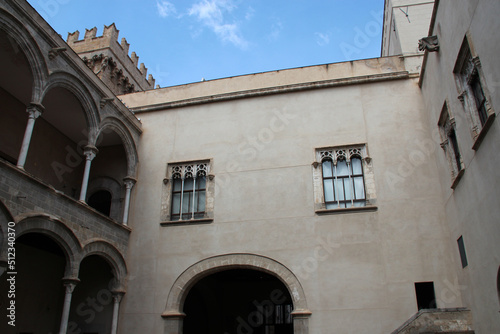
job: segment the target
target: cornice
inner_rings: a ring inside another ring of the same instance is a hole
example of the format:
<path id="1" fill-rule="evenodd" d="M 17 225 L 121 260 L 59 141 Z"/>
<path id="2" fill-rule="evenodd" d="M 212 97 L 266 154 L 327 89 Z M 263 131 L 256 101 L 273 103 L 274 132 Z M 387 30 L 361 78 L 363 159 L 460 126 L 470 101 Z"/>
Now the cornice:
<path id="1" fill-rule="evenodd" d="M 167 102 L 146 106 L 130 108 L 135 114 L 158 111 L 163 110 L 217 102 L 221 102 L 246 98 L 260 97 L 272 95 L 290 93 L 318 89 L 330 88 L 342 86 L 354 85 L 386 81 L 406 79 L 411 78 L 408 71 L 395 72 L 353 77 L 342 78 L 320 81 L 302 83 L 249 90 L 220 94 Z"/>

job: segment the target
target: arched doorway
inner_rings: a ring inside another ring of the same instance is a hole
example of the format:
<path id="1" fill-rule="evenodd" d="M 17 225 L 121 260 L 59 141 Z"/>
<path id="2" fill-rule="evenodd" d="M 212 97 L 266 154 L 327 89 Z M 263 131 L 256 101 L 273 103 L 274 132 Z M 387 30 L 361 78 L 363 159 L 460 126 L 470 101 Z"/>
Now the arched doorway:
<path id="1" fill-rule="evenodd" d="M 97 191 L 92 193 L 89 197 L 87 201 L 87 204 L 98 211 L 107 216 L 110 216 L 112 199 L 112 195 L 109 191 L 105 190 L 99 190 Z"/>
<path id="2" fill-rule="evenodd" d="M 291 297 L 286 287 L 276 277 L 261 271 L 246 269 L 231 269 L 212 274 L 200 280 L 192 287 L 187 296 L 183 311 L 187 315 L 184 319 L 183 334 L 192 334 L 204 332 L 215 333 L 293 334 L 292 311 L 293 307 Z"/>
<path id="3" fill-rule="evenodd" d="M 69 89 L 66 84 L 58 82 L 49 87 L 42 101 L 45 110 L 41 116 L 37 118 L 33 131 L 25 166 L 25 170 L 73 198 L 78 200 L 84 172 L 85 160 L 82 149 L 88 143 L 89 129 L 88 117 L 83 103 L 75 93 L 76 89 Z"/>
<path id="4" fill-rule="evenodd" d="M 111 332 L 113 309 L 113 295 L 111 291 L 114 280 L 114 276 L 112 268 L 104 258 L 98 255 L 91 255 L 84 258 L 80 265 L 79 278 L 80 282 L 76 286 L 73 295 L 68 325 L 68 333 L 94 333 L 105 334 Z"/>
<path id="5" fill-rule="evenodd" d="M 309 318 L 312 314 L 308 309 L 304 290 L 297 278 L 286 266 L 268 257 L 252 254 L 236 253 L 216 256 L 199 261 L 188 268 L 179 276 L 173 284 L 168 296 L 165 311 L 161 314 L 165 321 L 165 334 L 176 334 L 183 333 L 183 320 L 186 315 L 184 306 L 189 293 L 196 285 L 206 277 L 209 277 L 220 272 L 231 270 L 247 270 L 252 271 L 255 276 L 261 273 L 269 275 L 281 283 L 290 296 L 293 307 L 291 314 L 294 334 L 309 334 Z M 274 298 L 280 300 L 277 295 L 273 295 Z M 219 276 L 212 276 L 217 279 Z"/>
<path id="6" fill-rule="evenodd" d="M 64 297 L 64 287 L 62 283 L 66 265 L 66 257 L 62 248 L 51 238 L 44 234 L 31 232 L 21 235 L 16 241 L 16 273 L 15 278 L 16 332 L 21 333 L 58 333 L 60 324 Z M 8 319 L 5 313 L 7 307 L 9 286 L 4 274 L 0 283 L 0 299 L 2 319 Z M 1 321 L 0 326 L 0 333 L 11 333 L 12 327 L 7 325 L 7 321 Z"/>

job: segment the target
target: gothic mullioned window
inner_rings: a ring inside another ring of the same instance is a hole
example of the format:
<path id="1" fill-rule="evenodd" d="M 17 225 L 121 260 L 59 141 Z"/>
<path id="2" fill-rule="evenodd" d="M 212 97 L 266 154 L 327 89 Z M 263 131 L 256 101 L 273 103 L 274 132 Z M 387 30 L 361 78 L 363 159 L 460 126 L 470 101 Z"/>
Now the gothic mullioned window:
<path id="1" fill-rule="evenodd" d="M 357 207 L 366 205 L 366 201 L 364 180 L 361 156 L 359 149 L 354 148 L 352 149 L 342 149 L 325 151 L 321 151 L 322 159 L 323 189 L 326 209 Z"/>
<path id="2" fill-rule="evenodd" d="M 316 150 L 316 161 L 313 165 L 316 210 L 319 214 L 322 210 L 330 210 L 354 208 L 369 207 L 373 207 L 375 199 L 375 195 L 373 173 L 371 165 L 371 160 L 367 155 L 365 145 L 354 145 L 356 146 L 335 147 Z"/>
<path id="3" fill-rule="evenodd" d="M 208 163 L 201 163 L 198 164 L 174 166 L 172 172 L 173 185 L 172 190 L 171 220 L 196 219 L 204 217 L 205 210 L 206 190 L 206 179 L 208 172 Z"/>
<path id="4" fill-rule="evenodd" d="M 442 141 L 441 146 L 445 152 L 450 167 L 452 180 L 452 187 L 454 190 L 464 171 L 464 166 L 460 152 L 455 127 L 455 119 L 451 115 L 448 108 L 447 103 L 445 103 L 440 116 L 438 124 Z"/>
<path id="5" fill-rule="evenodd" d="M 454 71 L 459 91 L 459 98 L 463 105 L 470 124 L 472 136 L 474 141 L 473 149 L 477 149 L 493 120 L 495 115 L 489 102 L 488 94 L 483 77 L 481 63 L 479 57 L 475 55 L 466 36 L 462 45 L 455 67 Z"/>
<path id="6" fill-rule="evenodd" d="M 162 221 L 170 222 L 189 221 L 211 220 L 213 212 L 213 200 L 214 188 L 213 175 L 209 174 L 210 170 L 210 161 L 196 161 L 198 162 L 177 163 L 168 165 L 167 172 L 167 178 L 164 179 L 165 186 L 162 201 Z"/>

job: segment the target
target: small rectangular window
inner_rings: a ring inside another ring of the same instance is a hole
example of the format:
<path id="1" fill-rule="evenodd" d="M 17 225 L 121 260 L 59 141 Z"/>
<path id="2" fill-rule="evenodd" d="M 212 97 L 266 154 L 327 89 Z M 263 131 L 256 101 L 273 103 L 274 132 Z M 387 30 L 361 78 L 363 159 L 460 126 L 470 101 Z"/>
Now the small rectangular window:
<path id="1" fill-rule="evenodd" d="M 425 309 L 433 309 L 437 308 L 434 287 L 434 282 L 416 282 L 415 285 L 416 296 L 417 302 L 418 310 Z"/>
<path id="2" fill-rule="evenodd" d="M 464 268 L 468 266 L 468 263 L 463 238 L 464 237 L 460 236 L 457 241 L 460 255 L 462 266 L 462 268 Z"/>

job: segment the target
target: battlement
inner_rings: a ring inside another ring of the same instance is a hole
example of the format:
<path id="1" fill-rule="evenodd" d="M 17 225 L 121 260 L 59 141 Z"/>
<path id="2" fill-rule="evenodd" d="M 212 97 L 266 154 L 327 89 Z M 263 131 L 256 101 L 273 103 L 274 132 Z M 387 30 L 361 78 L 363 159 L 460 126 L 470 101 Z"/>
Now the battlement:
<path id="1" fill-rule="evenodd" d="M 151 74 L 147 75 L 148 70 L 144 63 L 139 63 L 139 56 L 134 52 L 128 55 L 130 45 L 124 37 L 118 42 L 119 31 L 116 27 L 114 23 L 108 26 L 104 25 L 102 36 L 97 36 L 97 27 L 85 30 L 84 38 L 80 40 L 80 33 L 77 29 L 74 33 L 68 33 L 67 43 L 86 63 L 117 95 L 133 92 L 149 90 L 154 88 L 155 80 Z"/>

